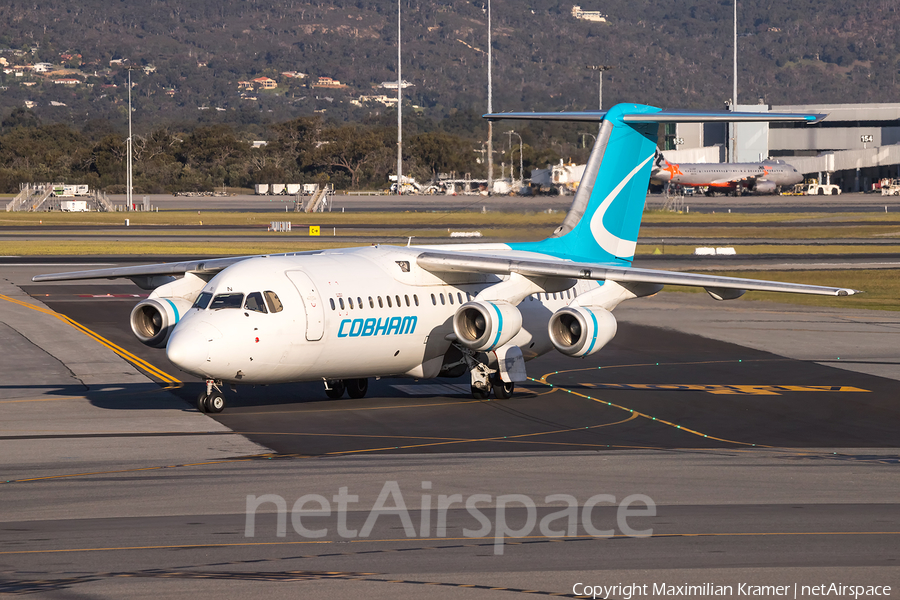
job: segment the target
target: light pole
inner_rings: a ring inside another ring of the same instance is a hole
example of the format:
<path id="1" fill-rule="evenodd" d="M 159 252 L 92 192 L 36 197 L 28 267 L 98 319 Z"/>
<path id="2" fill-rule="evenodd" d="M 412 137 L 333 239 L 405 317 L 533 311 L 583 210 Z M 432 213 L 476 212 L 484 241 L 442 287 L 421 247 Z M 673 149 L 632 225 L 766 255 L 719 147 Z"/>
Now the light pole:
<path id="1" fill-rule="evenodd" d="M 132 91 L 131 74 L 131 69 L 129 66 L 128 73 L 128 125 L 127 154 L 127 175 L 126 194 L 127 210 L 132 210 L 133 206 L 132 187 L 133 179 L 132 150 L 133 146 L 132 137 L 132 108 L 131 95 Z"/>
<path id="2" fill-rule="evenodd" d="M 487 0 L 487 10 L 488 66 L 487 70 L 488 80 L 487 85 L 488 101 L 487 110 L 489 114 L 493 112 L 492 107 L 492 50 L 491 27 L 491 1 Z M 488 124 L 488 130 L 487 151 L 488 167 L 487 180 L 488 194 L 492 194 L 493 182 L 493 159 L 492 136 L 492 126 L 493 122 L 489 119 Z"/>
<path id="3" fill-rule="evenodd" d="M 734 0 L 734 24 L 733 47 L 733 97 L 732 95 L 733 107 L 738 104 L 737 89 L 737 14 L 737 0 Z"/>
<path id="4" fill-rule="evenodd" d="M 398 195 L 402 195 L 402 87 L 401 64 L 401 0 L 398 0 L 398 61 L 397 65 L 398 71 L 398 114 L 397 163 L 397 191 Z"/>
<path id="5" fill-rule="evenodd" d="M 737 0 L 733 0 L 734 21 L 733 38 L 733 94 L 731 100 L 731 111 L 734 112 L 738 103 L 737 92 L 737 4 Z M 736 140 L 736 123 L 730 122 L 731 135 L 729 137 L 730 146 L 728 158 L 729 162 L 735 162 Z"/>
<path id="6" fill-rule="evenodd" d="M 510 130 L 506 132 L 509 137 L 510 135 L 510 141 L 511 143 L 511 135 L 515 135 L 519 138 L 520 160 L 520 180 L 524 185 L 523 158 L 523 144 L 521 135 L 513 130 Z M 511 168 L 512 170 L 512 147 L 510 142 L 510 154 Z M 511 173 L 511 180 L 514 180 L 514 175 L 515 174 Z"/>
<path id="7" fill-rule="evenodd" d="M 599 110 L 603 111 L 602 110 L 603 103 L 602 102 L 602 94 L 603 76 L 603 72 L 613 69 L 615 67 L 608 65 L 586 65 L 586 69 L 594 71 L 599 71 L 599 93 L 598 98 Z"/>

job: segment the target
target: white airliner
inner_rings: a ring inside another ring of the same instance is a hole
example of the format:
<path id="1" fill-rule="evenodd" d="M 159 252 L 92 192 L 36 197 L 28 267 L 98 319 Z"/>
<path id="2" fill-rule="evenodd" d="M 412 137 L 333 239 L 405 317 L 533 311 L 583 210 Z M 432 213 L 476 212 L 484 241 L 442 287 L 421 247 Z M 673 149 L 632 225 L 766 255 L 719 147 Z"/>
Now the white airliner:
<path id="1" fill-rule="evenodd" d="M 738 298 L 746 289 L 840 296 L 855 294 L 856 290 L 633 268 L 633 259 L 660 122 L 738 121 L 743 120 L 816 121 L 817 115 L 666 111 L 644 105 L 620 104 L 606 112 L 486 114 L 486 118 L 603 121 L 571 209 L 560 227 L 545 240 L 533 243 L 366 247 L 203 260 L 35 276 L 34 281 L 128 278 L 152 293 L 130 314 L 133 333 L 146 345 L 165 348 L 169 359 L 183 371 L 203 378 L 207 384 L 196 405 L 203 412 L 219 412 L 225 407 L 223 384 L 262 384 L 322 380 L 328 397 L 364 397 L 370 377 L 389 376 L 414 378 L 457 377 L 469 370 L 474 397 L 510 397 L 516 382 L 526 381 L 525 361 L 554 350 L 578 358 L 597 352 L 614 337 L 618 325 L 611 311 L 622 301 L 657 293 L 664 285 L 700 286 L 717 300 Z"/>

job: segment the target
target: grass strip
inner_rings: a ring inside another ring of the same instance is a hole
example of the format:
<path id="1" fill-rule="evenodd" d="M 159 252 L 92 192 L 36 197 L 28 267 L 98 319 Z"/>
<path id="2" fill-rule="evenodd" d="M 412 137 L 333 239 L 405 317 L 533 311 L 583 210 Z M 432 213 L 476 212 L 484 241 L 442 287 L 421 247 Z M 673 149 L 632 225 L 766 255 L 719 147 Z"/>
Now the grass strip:
<path id="1" fill-rule="evenodd" d="M 900 310 L 900 278 L 895 270 L 871 270 L 861 269 L 855 270 L 766 271 L 710 271 L 704 273 L 724 276 L 848 288 L 861 290 L 865 293 L 846 297 L 816 296 L 801 294 L 750 291 L 734 302 L 765 301 L 809 306 L 853 309 Z M 665 291 L 696 293 L 705 291 L 700 288 L 676 286 L 666 286 Z"/>
<path id="2" fill-rule="evenodd" d="M 345 247 L 360 244 L 332 242 L 319 242 L 315 243 L 285 239 L 280 241 L 239 243 L 225 242 L 156 242 L 130 241 L 126 243 L 114 241 L 82 241 L 50 240 L 45 242 L 24 244 L 20 242 L 0 241 L 0 255 L 11 256 L 60 256 L 115 255 L 145 255 L 150 257 L 166 255 L 228 256 L 255 254 L 268 254 Z"/>
<path id="3" fill-rule="evenodd" d="M 0 227 L 7 225 L 33 226 L 46 225 L 88 226 L 93 225 L 123 225 L 127 218 L 132 226 L 216 225 L 267 225 L 273 221 L 290 221 L 293 227 L 316 225 L 381 225 L 443 227 L 461 225 L 476 227 L 517 226 L 546 228 L 548 232 L 562 222 L 564 214 L 561 210 L 551 213 L 541 212 L 387 212 L 319 213 L 315 214 L 276 212 L 256 213 L 244 212 L 168 211 L 154 212 L 112 213 L 6 213 L 0 216 Z"/>
<path id="4" fill-rule="evenodd" d="M 792 244 L 781 245 L 761 244 L 739 245 L 732 244 L 727 247 L 734 247 L 738 257 L 743 255 L 780 254 L 796 255 L 813 254 L 817 255 L 824 254 L 893 254 L 900 253 L 900 245 L 880 244 Z M 684 256 L 693 255 L 696 247 L 710 247 L 714 245 L 699 242 L 690 244 L 638 244 L 636 255 L 654 254 Z"/>
<path id="5" fill-rule="evenodd" d="M 731 239 L 829 239 L 852 238 L 900 238 L 900 228 L 897 224 L 889 225 L 874 225 L 836 225 L 817 227 L 783 227 L 771 228 L 747 226 L 723 227 L 690 227 L 666 228 L 642 227 L 641 237 L 669 238 L 712 239 L 720 238 Z"/>

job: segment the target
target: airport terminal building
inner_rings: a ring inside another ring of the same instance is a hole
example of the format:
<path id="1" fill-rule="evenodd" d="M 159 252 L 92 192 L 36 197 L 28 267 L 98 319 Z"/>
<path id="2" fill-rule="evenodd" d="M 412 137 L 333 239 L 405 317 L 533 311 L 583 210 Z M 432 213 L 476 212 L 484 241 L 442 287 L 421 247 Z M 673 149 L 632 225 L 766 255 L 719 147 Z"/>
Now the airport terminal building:
<path id="1" fill-rule="evenodd" d="M 667 126 L 662 138 L 663 150 L 668 160 L 676 162 L 754 162 L 769 158 L 783 159 L 810 178 L 829 179 L 845 192 L 865 191 L 882 178 L 900 178 L 900 103 L 880 104 L 737 105 L 734 110 L 750 112 L 790 112 L 827 114 L 825 118 L 816 124 L 788 123 L 742 123 L 731 126 L 723 123 L 673 124 Z M 728 156 L 733 142 L 733 160 Z"/>

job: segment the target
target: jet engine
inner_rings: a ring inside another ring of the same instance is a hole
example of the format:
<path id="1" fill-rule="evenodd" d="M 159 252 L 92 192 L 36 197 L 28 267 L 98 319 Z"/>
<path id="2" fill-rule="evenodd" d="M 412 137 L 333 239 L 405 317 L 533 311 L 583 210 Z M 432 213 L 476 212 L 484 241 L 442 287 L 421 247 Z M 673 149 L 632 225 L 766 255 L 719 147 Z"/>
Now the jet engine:
<path id="1" fill-rule="evenodd" d="M 522 316 L 518 308 L 506 302 L 474 300 L 460 306 L 453 318 L 453 326 L 458 342 L 464 346 L 476 351 L 490 351 L 502 346 L 512 339 L 522 328 Z"/>
<path id="2" fill-rule="evenodd" d="M 141 342 L 149 346 L 160 348 L 165 347 L 172 330 L 180 319 L 191 307 L 190 303 L 180 298 L 149 298 L 137 304 L 131 313 L 130 320 L 132 331 Z"/>
<path id="3" fill-rule="evenodd" d="M 757 179 L 751 188 L 753 192 L 762 194 L 766 194 L 775 192 L 777 187 L 775 183 L 771 181 L 763 179 L 761 180 Z"/>
<path id="4" fill-rule="evenodd" d="M 553 313 L 548 324 L 549 335 L 552 345 L 560 352 L 571 357 L 581 357 L 589 355 L 599 350 L 612 340 L 617 331 L 617 322 L 612 313 L 605 309 L 597 307 L 565 307 Z"/>

